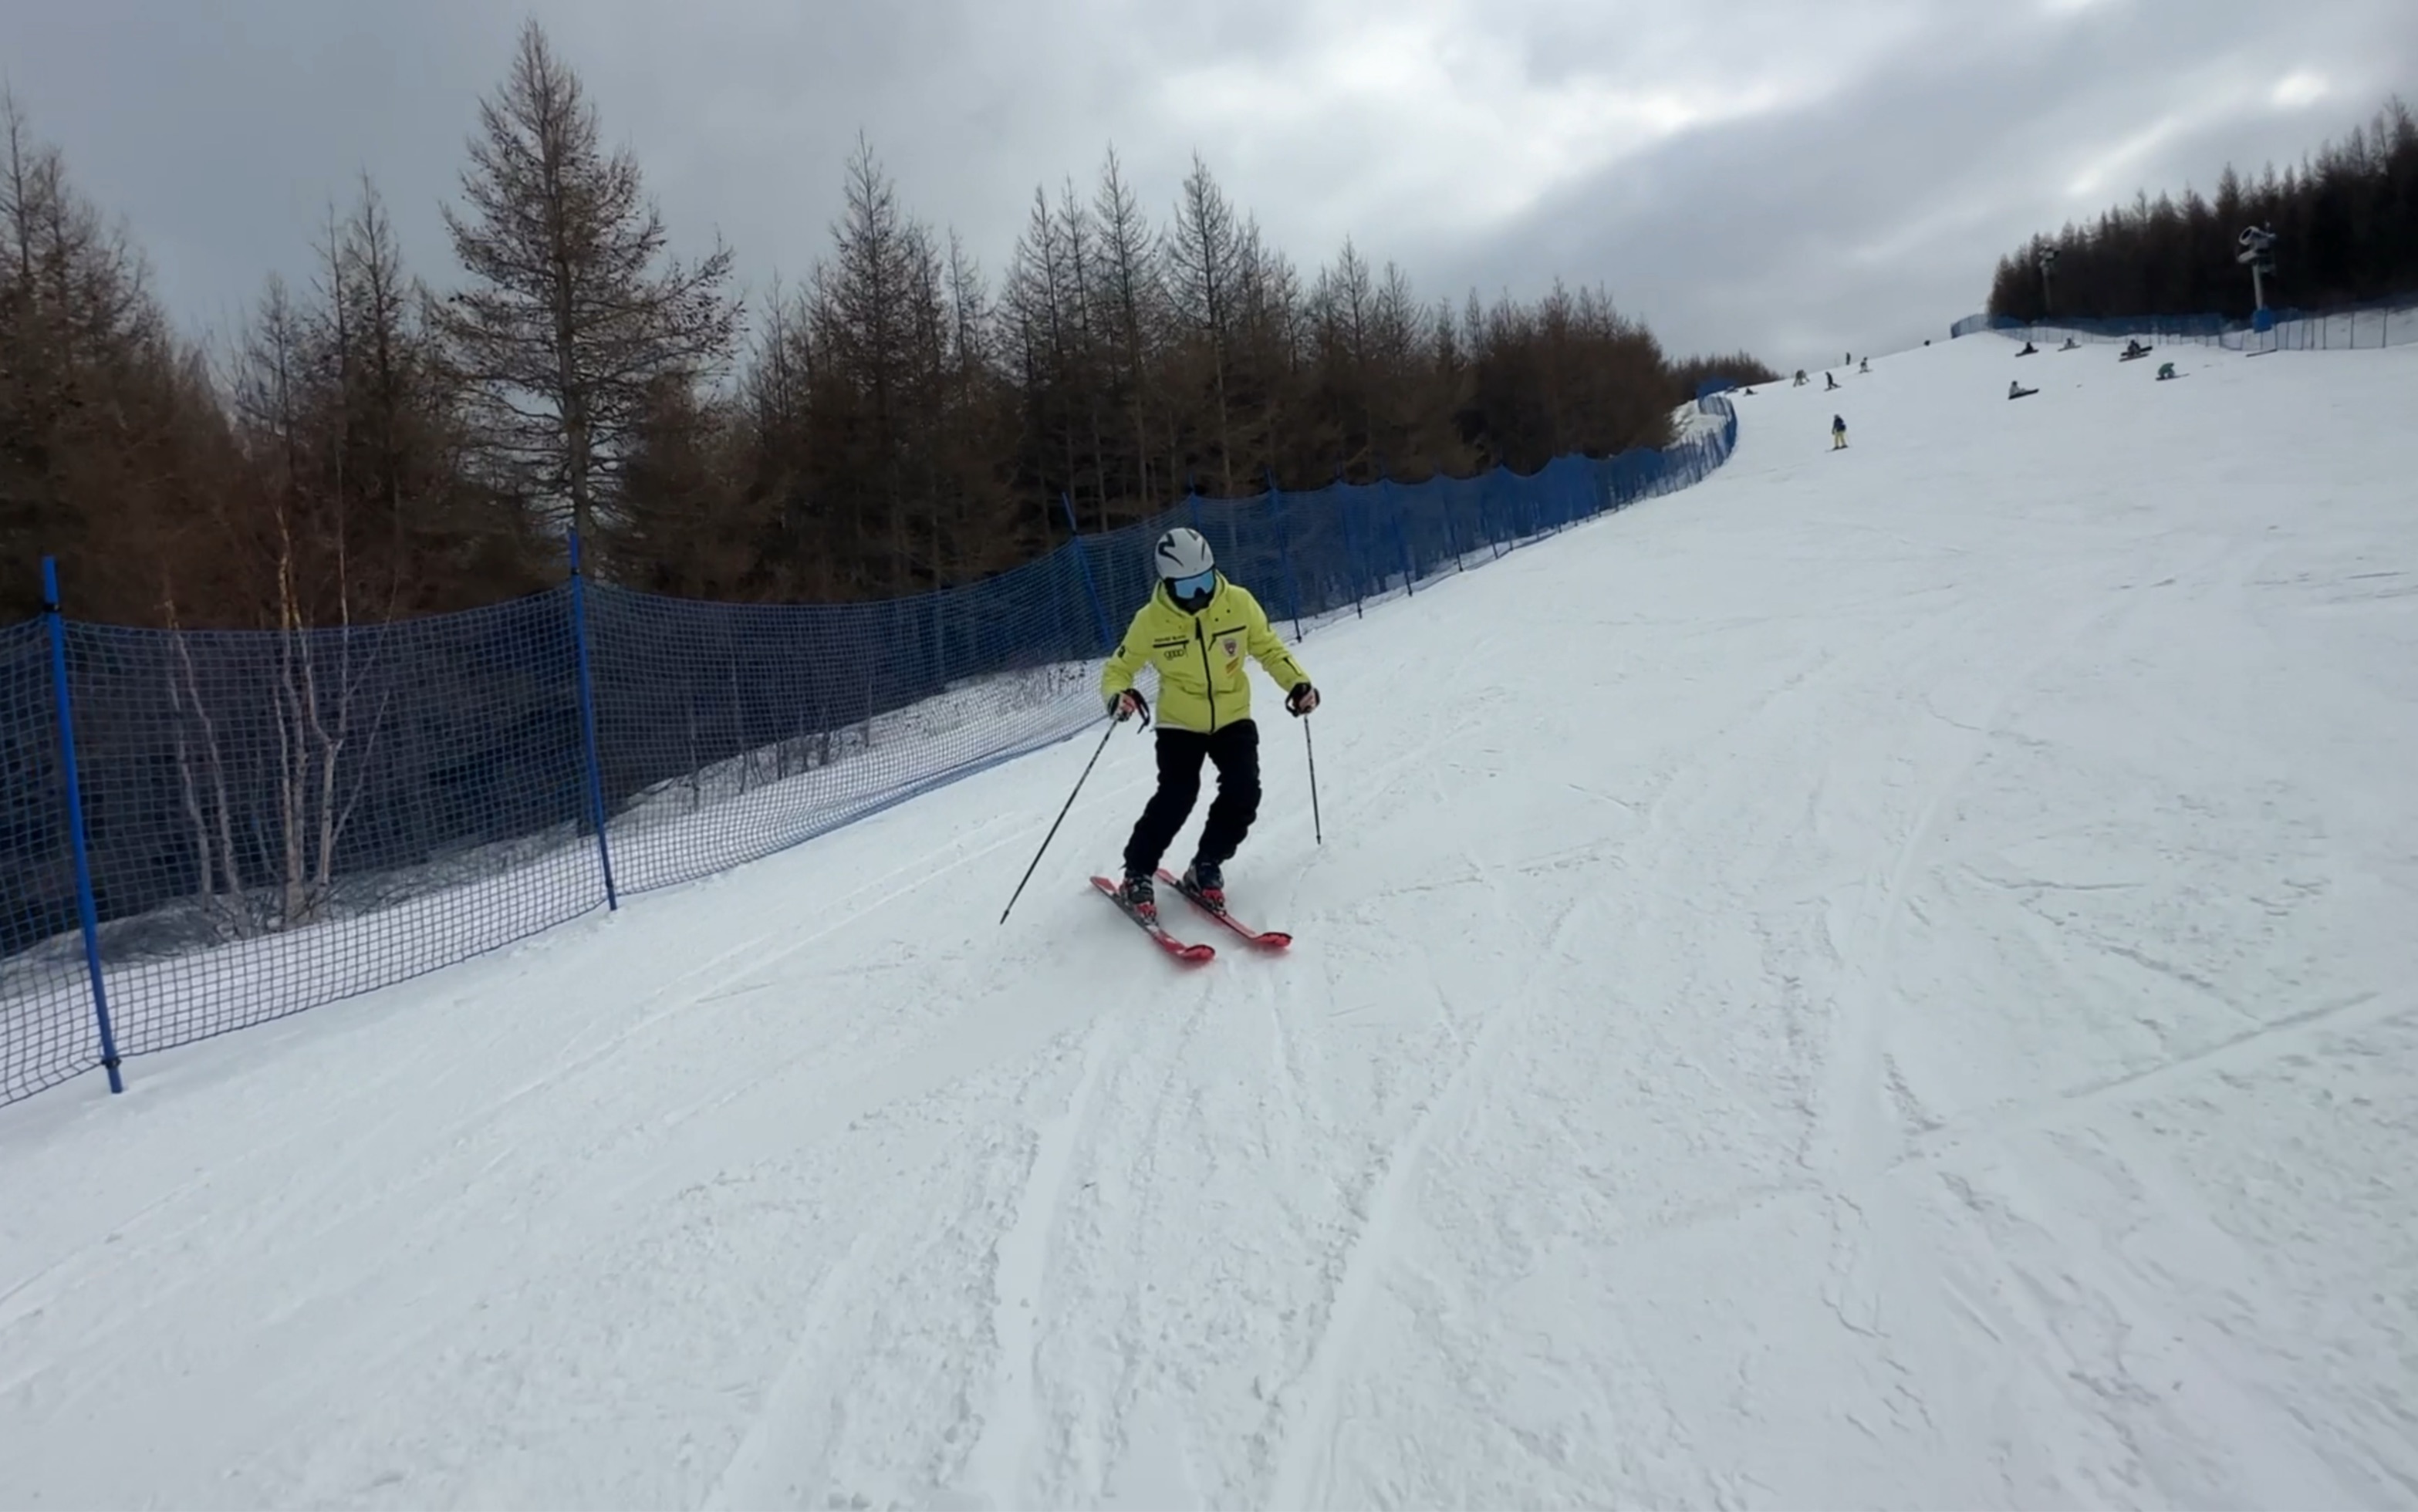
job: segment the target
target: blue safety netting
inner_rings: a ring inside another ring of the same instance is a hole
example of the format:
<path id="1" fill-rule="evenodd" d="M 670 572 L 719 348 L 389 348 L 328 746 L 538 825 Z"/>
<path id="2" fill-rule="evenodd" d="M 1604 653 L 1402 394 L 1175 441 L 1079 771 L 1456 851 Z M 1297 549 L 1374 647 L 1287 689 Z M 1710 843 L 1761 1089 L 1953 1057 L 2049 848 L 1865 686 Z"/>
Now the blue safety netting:
<path id="1" fill-rule="evenodd" d="M 1149 546 L 1171 525 L 1192 524 L 1288 632 L 1476 564 L 1573 523 L 1698 481 L 1728 457 L 1737 422 L 1726 401 L 1706 396 L 1685 444 L 1601 459 L 1565 456 L 1534 474 L 1348 485 L 1223 501 L 1190 497 L 1148 522 L 1072 542 L 1041 559 L 983 582 L 910 598 L 843 605 L 743 605 L 672 600 L 588 581 L 466 613 L 377 625 L 284 633 L 137 630 L 62 620 L 57 628 L 73 718 L 103 990 L 120 1057 L 139 1056 L 381 986 L 531 935 L 624 893 L 696 878 L 774 851 L 1098 722 L 1097 668 L 1151 584 Z M 0 629 L 0 1103 L 99 1065 L 103 1054 L 78 910 L 50 620 Z"/>
<path id="2" fill-rule="evenodd" d="M 2375 349 L 2418 343 L 2418 297 L 2399 297 L 2309 311 L 2288 308 L 2266 310 L 2250 318 L 2210 313 L 2111 317 L 2068 317 L 2045 315 L 2031 323 L 2002 315 L 1974 314 L 1951 324 L 1951 339 L 1988 331 L 2021 340 L 2061 340 L 2069 334 L 2083 342 L 2104 343 L 2132 340 L 2203 344 L 2247 352 Z"/>
<path id="3" fill-rule="evenodd" d="M 0 627 L 0 1102 L 29 1094 L 100 1063 L 100 1053 L 77 924 L 77 887 L 71 860 L 49 639 L 42 621 Z"/>
<path id="4" fill-rule="evenodd" d="M 588 604 L 602 787 L 617 884 L 630 892 L 695 878 L 788 847 L 993 762 L 1058 739 L 1099 711 L 1084 667 L 1100 639 L 1073 546 L 980 584 L 902 599 L 842 605 L 742 605 L 681 601 L 592 585 Z"/>

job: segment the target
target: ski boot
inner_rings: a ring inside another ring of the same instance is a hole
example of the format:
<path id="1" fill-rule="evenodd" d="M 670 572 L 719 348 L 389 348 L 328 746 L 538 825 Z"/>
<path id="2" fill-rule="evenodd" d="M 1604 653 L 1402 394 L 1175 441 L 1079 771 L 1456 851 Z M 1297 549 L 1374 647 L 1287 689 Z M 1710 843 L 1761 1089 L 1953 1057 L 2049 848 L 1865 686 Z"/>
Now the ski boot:
<path id="1" fill-rule="evenodd" d="M 1154 922 L 1157 919 L 1153 875 L 1147 872 L 1128 874 L 1115 894 L 1117 901 L 1131 912 L 1145 920 Z"/>
<path id="2" fill-rule="evenodd" d="M 1186 892 L 1213 912 L 1223 913 L 1226 906 L 1220 867 L 1216 863 L 1196 862 L 1184 874 L 1182 884 Z"/>

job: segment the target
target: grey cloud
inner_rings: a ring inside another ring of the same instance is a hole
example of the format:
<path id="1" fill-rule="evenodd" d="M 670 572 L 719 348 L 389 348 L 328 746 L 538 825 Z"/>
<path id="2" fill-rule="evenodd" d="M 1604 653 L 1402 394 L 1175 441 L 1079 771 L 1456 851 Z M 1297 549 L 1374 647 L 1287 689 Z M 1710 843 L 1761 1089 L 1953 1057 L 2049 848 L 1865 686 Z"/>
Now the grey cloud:
<path id="1" fill-rule="evenodd" d="M 1196 146 L 1279 245 L 1312 267 L 1350 234 L 1369 254 L 1400 261 L 1429 296 L 1601 283 L 1678 351 L 1749 345 L 1784 365 L 1919 341 L 1979 302 L 1996 257 L 2029 234 L 2158 187 L 2212 180 L 2219 163 L 2288 160 L 2364 117 L 2394 85 L 2418 76 L 2418 8 L 2404 0 L 2334 0 L 2291 6 L 2229 0 L 1935 0 L 1607 4 L 1599 0 L 1241 0 L 1199 7 L 1122 0 L 941 0 L 879 6 L 747 0 L 673 7 L 635 0 L 539 0 L 532 8 L 588 82 L 612 136 L 634 146 L 682 246 L 727 237 L 751 280 L 801 273 L 826 246 L 847 154 L 863 130 L 919 218 L 956 227 L 995 271 L 1021 225 L 1035 184 L 1090 183 L 1111 140 L 1153 210 L 1163 217 Z M 230 327 L 271 269 L 302 276 L 319 220 L 366 169 L 389 197 L 416 267 L 441 283 L 451 267 L 436 209 L 452 193 L 478 97 L 499 80 L 520 13 L 473 0 L 265 0 L 208 7 L 183 0 L 0 0 L 0 69 L 85 187 L 153 256 L 162 295 L 192 324 Z M 2305 109 L 2277 109 L 2265 92 L 2300 69 L 2331 85 Z"/>
<path id="2" fill-rule="evenodd" d="M 2210 3 L 2099 6 L 2061 19 L 2046 9 L 1942 8 L 1901 47 L 1814 104 L 1693 131 L 1563 188 L 1513 223 L 1461 244 L 1427 248 L 1422 263 L 1481 289 L 1533 293 L 1557 274 L 1607 285 L 1680 350 L 1750 344 L 1783 366 L 1835 360 L 1829 353 L 1910 345 L 1980 306 L 1996 259 L 2028 236 L 2130 200 L 2136 189 L 2210 188 L 2227 160 L 2251 169 L 2273 157 L 2289 160 L 2367 116 L 2394 84 L 2418 73 L 2418 8 L 2393 2 L 2277 8 Z M 2083 163 L 2168 117 L 2182 124 L 2087 193 L 2067 191 Z M 2303 67 L 2333 84 L 2316 109 L 2281 112 L 2262 93 Z"/>

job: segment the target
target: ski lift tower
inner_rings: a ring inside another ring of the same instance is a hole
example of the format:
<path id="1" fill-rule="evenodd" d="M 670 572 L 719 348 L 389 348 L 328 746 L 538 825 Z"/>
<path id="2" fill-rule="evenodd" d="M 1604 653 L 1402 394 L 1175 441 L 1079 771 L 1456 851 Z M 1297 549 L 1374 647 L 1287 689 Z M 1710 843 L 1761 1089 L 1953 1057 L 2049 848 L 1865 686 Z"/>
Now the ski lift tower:
<path id="1" fill-rule="evenodd" d="M 2272 323 L 2263 291 L 2263 277 L 2276 270 L 2272 252 L 2276 237 L 2272 229 L 2253 225 L 2239 233 L 2237 261 L 2250 268 L 2254 281 L 2255 327 L 2264 331 Z"/>

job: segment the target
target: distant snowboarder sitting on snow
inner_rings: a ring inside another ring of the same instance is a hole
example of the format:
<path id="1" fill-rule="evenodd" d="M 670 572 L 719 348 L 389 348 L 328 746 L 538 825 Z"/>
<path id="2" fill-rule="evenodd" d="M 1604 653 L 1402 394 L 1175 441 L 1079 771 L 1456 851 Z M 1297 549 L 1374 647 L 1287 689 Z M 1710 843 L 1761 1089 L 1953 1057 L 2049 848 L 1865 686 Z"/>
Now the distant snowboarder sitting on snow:
<path id="1" fill-rule="evenodd" d="M 2069 351 L 2077 349 L 2078 344 L 2074 336 L 2069 335 L 2063 344 L 2058 350 L 2062 351 Z"/>
<path id="2" fill-rule="evenodd" d="M 1834 415 L 1831 432 L 1833 442 L 1833 450 L 1844 449 L 1847 445 L 1846 428 L 1843 417 Z"/>
<path id="3" fill-rule="evenodd" d="M 2040 391 L 2037 388 L 2028 389 L 2022 387 L 2019 381 L 2011 381 L 2010 388 L 2007 397 L 2010 401 L 2035 394 Z"/>
<path id="4" fill-rule="evenodd" d="M 2038 349 L 2028 338 L 2016 355 L 2020 356 L 2035 355 Z"/>
<path id="5" fill-rule="evenodd" d="M 1257 728 L 1251 718 L 1247 653 L 1288 692 L 1284 707 L 1297 718 L 1314 711 L 1320 697 L 1307 674 L 1275 633 L 1256 598 L 1217 572 L 1209 543 L 1195 530 L 1180 527 L 1161 536 L 1152 555 L 1159 581 L 1104 669 L 1100 689 L 1112 716 L 1120 722 L 1150 710 L 1133 681 L 1144 664 L 1156 665 L 1159 697 L 1156 751 L 1158 785 L 1131 832 L 1118 900 L 1143 917 L 1155 917 L 1155 873 L 1197 800 L 1203 758 L 1216 766 L 1219 784 L 1185 882 L 1212 909 L 1223 907 L 1221 866 L 1234 855 L 1256 816 L 1260 796 Z"/>
<path id="6" fill-rule="evenodd" d="M 2151 348 L 2139 343 L 2136 339 L 2130 339 L 2119 359 L 2129 361 L 2148 355 Z"/>

